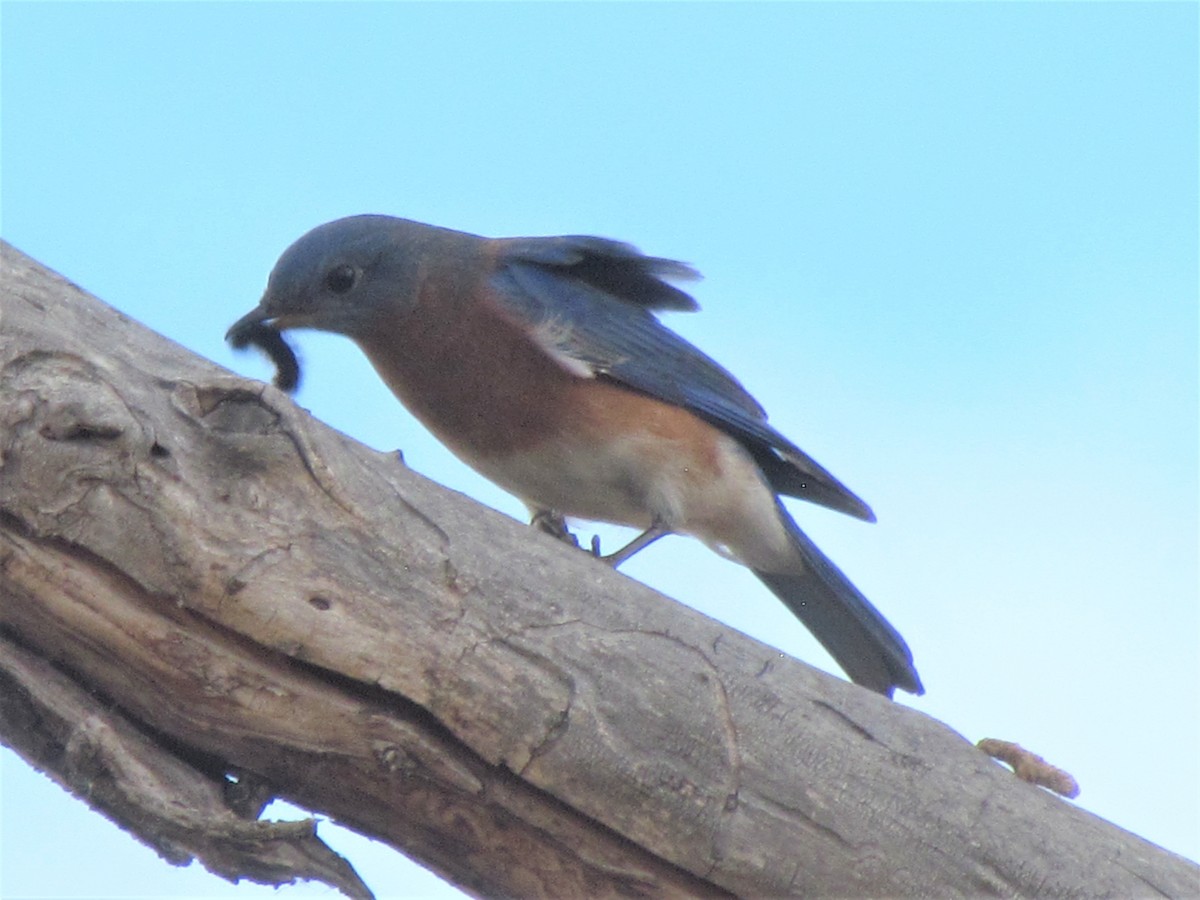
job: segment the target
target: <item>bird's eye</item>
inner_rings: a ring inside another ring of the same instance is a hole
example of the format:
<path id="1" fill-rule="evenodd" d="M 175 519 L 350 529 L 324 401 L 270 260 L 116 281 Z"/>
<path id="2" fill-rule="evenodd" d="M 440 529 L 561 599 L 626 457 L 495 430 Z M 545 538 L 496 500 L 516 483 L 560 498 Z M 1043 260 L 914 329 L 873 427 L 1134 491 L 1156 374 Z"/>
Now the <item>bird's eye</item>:
<path id="1" fill-rule="evenodd" d="M 357 272 L 352 266 L 343 264 L 335 267 L 329 271 L 325 277 L 325 284 L 331 291 L 337 294 L 343 294 L 349 291 L 355 284 L 357 280 Z"/>

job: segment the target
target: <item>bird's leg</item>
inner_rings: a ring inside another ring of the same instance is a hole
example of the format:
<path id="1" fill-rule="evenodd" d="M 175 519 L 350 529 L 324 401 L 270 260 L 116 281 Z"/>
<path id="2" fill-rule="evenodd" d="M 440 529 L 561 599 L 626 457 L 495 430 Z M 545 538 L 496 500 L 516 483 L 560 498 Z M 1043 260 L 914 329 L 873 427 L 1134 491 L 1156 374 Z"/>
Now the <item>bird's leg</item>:
<path id="1" fill-rule="evenodd" d="M 613 567 L 614 569 L 634 555 L 659 539 L 674 533 L 659 521 L 655 520 L 648 529 L 636 537 L 620 549 L 608 555 L 599 556 L 599 541 L 593 540 L 593 554 Z"/>
<path id="2" fill-rule="evenodd" d="M 656 519 L 650 527 L 615 552 L 605 555 L 601 555 L 599 535 L 593 535 L 590 545 L 590 551 L 592 556 L 616 568 L 637 553 L 659 539 L 674 532 Z M 563 515 L 555 510 L 545 509 L 538 509 L 533 512 L 530 522 L 531 526 L 574 547 L 580 547 L 578 538 L 568 529 Z"/>
<path id="3" fill-rule="evenodd" d="M 537 509 L 533 513 L 529 524 L 540 531 L 575 547 L 579 546 L 578 539 L 571 533 L 567 527 L 564 516 L 556 511 L 547 509 Z"/>

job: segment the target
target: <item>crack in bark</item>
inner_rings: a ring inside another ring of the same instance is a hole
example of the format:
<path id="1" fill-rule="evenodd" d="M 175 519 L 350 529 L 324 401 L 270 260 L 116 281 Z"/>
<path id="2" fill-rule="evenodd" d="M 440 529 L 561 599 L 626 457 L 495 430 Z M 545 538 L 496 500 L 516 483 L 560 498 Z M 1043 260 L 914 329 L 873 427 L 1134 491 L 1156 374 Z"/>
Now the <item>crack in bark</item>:
<path id="1" fill-rule="evenodd" d="M 215 874 L 235 882 L 240 878 L 275 885 L 300 879 L 322 881 L 359 900 L 371 900 L 370 892 L 348 863 L 316 836 L 315 821 L 245 821 L 224 802 L 224 779 L 198 769 L 139 720 L 131 718 L 77 678 L 19 642 L 7 628 L 0 635 L 0 731 L 17 752 L 44 768 L 60 785 L 119 824 L 173 865 L 184 865 L 195 859 Z"/>
<path id="2" fill-rule="evenodd" d="M 490 895 L 703 894 L 717 889 L 675 866 L 704 870 L 741 895 L 776 895 L 797 882 L 805 891 L 845 894 L 868 882 L 876 894 L 968 894 L 989 880 L 982 858 L 1022 893 L 1134 895 L 1153 882 L 1181 897 L 1195 884 L 1195 866 L 979 765 L 978 751 L 940 724 L 899 705 L 850 701 L 856 690 L 780 656 L 756 675 L 765 648 L 621 579 L 589 575 L 530 540 L 530 571 L 513 571 L 482 525 L 491 518 L 467 500 L 410 478 L 261 389 L 204 416 L 206 400 L 235 397 L 245 382 L 169 344 L 4 245 L 0 264 L 2 501 L 29 521 L 0 517 L 1 620 L 16 623 L 28 639 L 162 730 L 283 785 L 292 798 L 406 850 L 473 892 Z M 163 474 L 157 497 L 150 460 L 164 460 L 115 406 L 83 405 L 79 422 L 128 426 L 124 441 L 49 442 L 24 424 L 41 414 L 35 402 L 82 394 L 77 370 L 91 359 L 102 376 L 92 394 L 118 391 L 136 425 L 169 448 L 178 470 Z M 222 580 L 252 550 L 256 535 L 292 535 L 297 564 L 273 575 L 267 590 L 238 591 L 244 570 Z M 455 543 L 456 576 L 438 568 L 436 532 L 398 526 L 377 508 L 398 483 Z M 71 538 L 131 576 L 120 583 L 57 552 L 37 550 L 37 572 L 5 546 L 34 550 L 33 526 Z M 394 670 L 386 683 L 449 726 L 444 732 L 405 722 L 358 687 Z M 479 633 L 507 632 L 511 641 L 560 666 L 578 681 L 573 701 L 501 645 L 480 642 Z M 523 621 L 545 622 L 547 596 L 573 617 L 616 623 L 588 641 L 513 626 Z M 176 538 L 194 575 L 190 581 L 155 558 L 158 537 L 138 524 L 147 513 Z M 53 510 L 99 482 L 109 483 L 138 510 L 93 491 L 89 521 L 55 519 Z M 487 761 L 538 746 L 537 786 Z M 143 621 L 144 642 L 103 618 L 139 613 L 123 594 L 142 585 L 134 600 L 166 617 Z M 343 633 L 306 601 L 317 594 L 358 611 Z M 34 377 L 14 376 L 12 358 L 37 348 L 57 361 Z M 729 822 L 727 856 L 714 866 L 710 834 L 715 821 Z M 319 647 L 315 672 L 279 649 Z M 883 741 L 919 749 L 926 759 L 875 751 Z M 803 787 L 813 773 L 836 776 L 823 795 Z M 331 683 L 327 667 L 355 676 L 345 690 Z M 532 677 L 528 685 L 503 680 L 516 663 Z M 996 799 L 986 816 L 971 818 L 981 796 Z M 243 493 L 249 502 L 227 510 L 219 504 Z M 455 587 L 471 601 L 450 608 Z M 219 608 L 230 634 L 213 630 Z M 467 643 L 479 654 L 455 662 Z"/>

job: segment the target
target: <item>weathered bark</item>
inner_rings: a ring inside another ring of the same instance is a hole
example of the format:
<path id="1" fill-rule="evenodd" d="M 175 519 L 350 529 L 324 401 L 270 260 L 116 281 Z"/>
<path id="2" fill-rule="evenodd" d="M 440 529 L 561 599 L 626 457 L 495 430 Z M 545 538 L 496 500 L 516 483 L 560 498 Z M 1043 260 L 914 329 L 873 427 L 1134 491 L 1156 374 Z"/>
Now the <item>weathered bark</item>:
<path id="1" fill-rule="evenodd" d="M 144 329 L 5 245 L 0 335 L 0 738 L 175 862 L 195 855 L 216 872 L 274 881 L 321 877 L 353 896 L 365 888 L 303 828 L 294 833 L 251 822 L 266 795 L 283 797 L 390 843 L 477 895 L 1117 896 L 1195 894 L 1198 867 L 1015 778 L 942 724 L 788 658 L 671 601 L 544 536 L 435 485 L 313 420 L 274 388 L 240 379 Z"/>

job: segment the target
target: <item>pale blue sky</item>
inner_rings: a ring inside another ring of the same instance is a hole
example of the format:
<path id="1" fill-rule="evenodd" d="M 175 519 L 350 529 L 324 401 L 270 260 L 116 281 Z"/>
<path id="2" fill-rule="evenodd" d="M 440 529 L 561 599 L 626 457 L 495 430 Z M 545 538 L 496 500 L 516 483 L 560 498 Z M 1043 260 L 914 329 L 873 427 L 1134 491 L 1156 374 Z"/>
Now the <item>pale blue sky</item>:
<path id="1" fill-rule="evenodd" d="M 694 290 L 705 311 L 667 321 L 739 375 L 779 427 L 875 507 L 876 526 L 793 504 L 796 517 L 906 636 L 929 694 L 905 701 L 966 735 L 1015 739 L 1071 771 L 1083 786 L 1078 805 L 1193 859 L 1200 858 L 1200 611 L 1197 560 L 1197 6 L 1193 4 L 485 4 L 2 4 L 2 236 L 121 310 L 207 357 L 256 378 L 270 367 L 221 343 L 228 324 L 255 304 L 278 253 L 310 227 L 341 215 L 378 211 L 490 235 L 596 233 L 694 263 L 707 277 Z M 3 750 L 0 787 L 0 896 L 276 896 L 163 863 Z M 346 340 L 301 334 L 305 382 L 297 401 L 334 426 L 378 449 L 402 448 L 414 469 L 516 516 L 523 507 L 460 465 L 401 410 Z M 635 558 L 626 573 L 817 666 L 832 665 L 809 636 L 753 577 L 688 541 L 672 538 Z M 382 897 L 449 895 L 390 852 L 349 843 L 341 844 Z M 284 896 L 328 896 L 324 889 L 298 888 Z"/>

